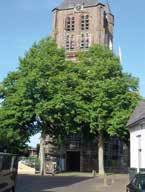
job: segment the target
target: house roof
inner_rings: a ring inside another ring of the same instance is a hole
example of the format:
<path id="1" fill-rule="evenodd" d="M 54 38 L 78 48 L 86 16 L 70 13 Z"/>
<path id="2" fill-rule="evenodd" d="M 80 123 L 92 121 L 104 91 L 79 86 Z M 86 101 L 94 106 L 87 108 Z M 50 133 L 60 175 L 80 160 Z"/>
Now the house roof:
<path id="1" fill-rule="evenodd" d="M 134 111 L 129 120 L 127 124 L 128 127 L 130 127 L 140 121 L 144 119 L 145 119 L 145 102 L 143 101 L 141 101 Z"/>
<path id="2" fill-rule="evenodd" d="M 60 10 L 63 9 L 61 10 L 66 9 L 72 9 L 73 8 L 78 4 L 84 5 L 84 7 L 95 6 L 98 4 L 98 0 L 65 0 L 56 8 Z"/>

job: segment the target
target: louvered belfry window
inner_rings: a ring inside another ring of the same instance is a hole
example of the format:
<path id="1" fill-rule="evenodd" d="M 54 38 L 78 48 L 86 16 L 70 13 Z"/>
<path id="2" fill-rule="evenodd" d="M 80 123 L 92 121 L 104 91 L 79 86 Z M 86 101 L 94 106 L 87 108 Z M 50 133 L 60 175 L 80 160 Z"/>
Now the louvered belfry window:
<path id="1" fill-rule="evenodd" d="M 89 30 L 89 15 L 82 15 L 81 18 L 81 29 L 82 31 L 87 30 Z"/>
<path id="2" fill-rule="evenodd" d="M 65 23 L 65 29 L 67 32 L 72 31 L 76 30 L 75 29 L 75 17 L 70 17 L 70 16 L 66 18 Z"/>
<path id="3" fill-rule="evenodd" d="M 70 39 L 69 35 L 66 36 L 65 49 L 68 50 L 69 50 L 70 44 Z"/>
<path id="4" fill-rule="evenodd" d="M 89 36 L 88 32 L 87 34 L 82 34 L 81 36 L 80 49 L 88 49 L 90 44 Z"/>
<path id="5" fill-rule="evenodd" d="M 68 35 L 66 36 L 65 49 L 69 51 L 74 50 L 75 46 L 74 35 Z"/>

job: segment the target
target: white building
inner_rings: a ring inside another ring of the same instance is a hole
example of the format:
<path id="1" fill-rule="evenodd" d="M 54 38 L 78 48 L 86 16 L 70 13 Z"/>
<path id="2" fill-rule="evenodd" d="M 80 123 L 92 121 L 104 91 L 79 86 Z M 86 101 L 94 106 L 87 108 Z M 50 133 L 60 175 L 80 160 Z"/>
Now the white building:
<path id="1" fill-rule="evenodd" d="M 145 102 L 141 101 L 139 104 L 136 108 L 128 122 L 128 126 L 130 131 L 130 167 L 132 168 L 136 168 L 139 173 L 140 168 L 141 169 L 145 169 Z"/>

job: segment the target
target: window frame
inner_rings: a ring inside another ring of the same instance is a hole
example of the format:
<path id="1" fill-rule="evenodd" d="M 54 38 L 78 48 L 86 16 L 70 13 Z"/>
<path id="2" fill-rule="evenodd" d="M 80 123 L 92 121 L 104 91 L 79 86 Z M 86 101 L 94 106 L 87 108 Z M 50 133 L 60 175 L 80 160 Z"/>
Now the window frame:
<path id="1" fill-rule="evenodd" d="M 65 31 L 69 32 L 74 31 L 75 31 L 75 17 L 73 16 L 67 16 L 65 19 Z"/>
<path id="2" fill-rule="evenodd" d="M 75 38 L 73 37 L 76 37 L 72 34 L 67 34 L 65 40 L 65 50 L 68 51 L 74 51 L 75 47 Z"/>
<path id="3" fill-rule="evenodd" d="M 80 39 L 80 49 L 82 50 L 86 49 L 87 50 L 90 46 L 89 34 L 87 33 L 82 33 Z"/>
<path id="4" fill-rule="evenodd" d="M 89 30 L 90 23 L 89 14 L 84 14 L 82 15 L 81 15 L 80 19 L 80 23 L 81 31 L 85 31 Z"/>

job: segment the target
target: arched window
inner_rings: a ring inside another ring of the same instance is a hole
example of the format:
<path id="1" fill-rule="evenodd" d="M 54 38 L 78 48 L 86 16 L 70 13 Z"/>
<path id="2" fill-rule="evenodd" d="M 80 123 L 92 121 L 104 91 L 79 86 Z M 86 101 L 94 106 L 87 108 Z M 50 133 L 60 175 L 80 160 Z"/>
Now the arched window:
<path id="1" fill-rule="evenodd" d="M 74 35 L 68 35 L 66 36 L 65 45 L 65 49 L 69 51 L 74 50 L 75 46 L 75 44 Z"/>
<path id="2" fill-rule="evenodd" d="M 65 49 L 68 50 L 69 50 L 70 44 L 70 39 L 69 35 L 66 36 Z"/>
<path id="3" fill-rule="evenodd" d="M 74 50 L 75 46 L 74 37 L 74 35 L 71 35 L 70 40 L 70 50 Z"/>
<path id="4" fill-rule="evenodd" d="M 75 29 L 75 18 L 73 16 L 71 19 L 71 30 L 74 31 Z"/>
<path id="5" fill-rule="evenodd" d="M 104 28 L 108 28 L 108 24 L 107 15 L 105 11 L 104 12 Z"/>
<path id="6" fill-rule="evenodd" d="M 80 45 L 80 49 L 88 49 L 90 45 L 89 33 L 88 35 L 88 33 L 86 34 L 82 34 L 81 36 Z"/>
<path id="7" fill-rule="evenodd" d="M 85 48 L 89 48 L 90 41 L 89 40 L 89 36 L 90 35 L 86 34 L 85 43 Z"/>
<path id="8" fill-rule="evenodd" d="M 80 48 L 83 49 L 84 49 L 85 45 L 85 38 L 84 34 L 81 35 L 81 39 Z"/>
<path id="9" fill-rule="evenodd" d="M 105 38 L 104 42 L 106 46 L 109 46 L 109 32 L 106 28 L 105 31 Z"/>
<path id="10" fill-rule="evenodd" d="M 65 27 L 66 31 L 70 31 L 70 17 L 67 17 L 65 23 L 66 26 Z"/>
<path id="11" fill-rule="evenodd" d="M 65 30 L 69 32 L 70 31 L 74 31 L 75 29 L 75 17 L 67 17 L 65 21 Z"/>
<path id="12" fill-rule="evenodd" d="M 82 15 L 81 18 L 81 30 L 85 31 L 83 30 L 89 30 L 89 15 Z"/>

